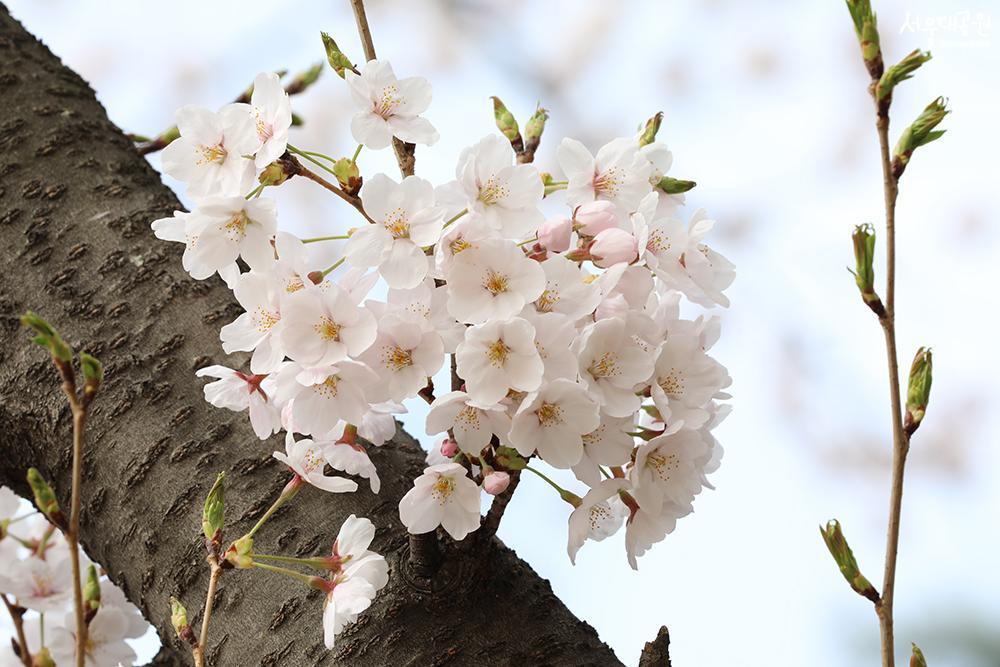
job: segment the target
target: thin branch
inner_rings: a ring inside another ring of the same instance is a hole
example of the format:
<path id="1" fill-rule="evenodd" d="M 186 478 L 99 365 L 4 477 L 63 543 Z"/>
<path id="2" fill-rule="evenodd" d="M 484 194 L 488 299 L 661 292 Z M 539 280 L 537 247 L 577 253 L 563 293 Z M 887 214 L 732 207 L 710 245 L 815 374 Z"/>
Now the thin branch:
<path id="1" fill-rule="evenodd" d="M 10 616 L 16 632 L 20 658 L 25 667 L 32 667 L 32 661 L 23 627 L 23 619 L 24 609 L 17 606 L 10 601 L 6 594 L 2 594 L 2 598 Z"/>
<path id="2" fill-rule="evenodd" d="M 363 0 L 351 0 L 351 4 L 355 17 L 366 60 L 371 61 L 377 58 L 369 25 L 366 14 Z M 393 147 L 401 174 L 405 177 L 413 175 L 415 171 L 415 145 L 411 143 L 406 143 L 393 136 Z"/>
<path id="3" fill-rule="evenodd" d="M 88 628 L 85 619 L 81 581 L 81 571 L 79 555 L 79 531 L 82 477 L 82 457 L 87 411 L 77 397 L 75 384 L 68 373 L 64 373 L 62 388 L 70 404 L 73 420 L 72 479 L 71 492 L 71 509 L 68 529 L 65 535 L 69 546 L 73 584 L 74 609 L 76 632 L 76 667 L 85 667 Z"/>
<path id="4" fill-rule="evenodd" d="M 218 582 L 222 572 L 222 568 L 214 557 L 210 558 L 211 571 L 207 594 L 203 614 L 202 625 L 197 650 L 193 651 L 197 667 L 204 667 L 210 621 L 211 619 Z"/>
<path id="5" fill-rule="evenodd" d="M 885 315 L 880 321 L 884 333 L 889 379 L 893 442 L 892 475 L 886 545 L 886 556 L 881 599 L 876 608 L 880 624 L 882 667 L 894 667 L 894 624 L 893 611 L 895 576 L 898 551 L 905 464 L 909 446 L 908 436 L 904 430 L 895 325 L 895 210 L 898 193 L 898 181 L 892 170 L 888 136 L 889 123 L 888 104 L 879 105 L 876 99 L 878 112 L 877 125 L 883 174 L 886 227 L 886 286 Z"/>
<path id="6" fill-rule="evenodd" d="M 375 221 L 367 214 L 359 197 L 349 194 L 342 189 L 307 168 L 293 156 L 289 155 L 287 159 L 292 164 L 296 174 L 307 178 L 315 182 L 336 195 L 352 206 L 371 224 L 375 224 Z M 310 157 L 299 152 L 297 154 L 308 160 L 312 161 L 318 165 L 323 166 L 317 161 L 311 159 Z"/>

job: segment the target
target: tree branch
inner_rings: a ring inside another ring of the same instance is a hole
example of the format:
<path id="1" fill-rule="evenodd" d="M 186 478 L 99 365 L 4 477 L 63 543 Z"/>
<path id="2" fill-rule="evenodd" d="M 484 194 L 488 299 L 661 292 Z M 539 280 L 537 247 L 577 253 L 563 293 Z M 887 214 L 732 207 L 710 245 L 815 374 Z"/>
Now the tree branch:
<path id="1" fill-rule="evenodd" d="M 668 628 L 665 626 L 661 626 L 656 637 L 653 641 L 646 643 L 640 657 L 638 667 L 671 667 L 671 662 L 669 656 L 669 645 L 670 641 Z"/>

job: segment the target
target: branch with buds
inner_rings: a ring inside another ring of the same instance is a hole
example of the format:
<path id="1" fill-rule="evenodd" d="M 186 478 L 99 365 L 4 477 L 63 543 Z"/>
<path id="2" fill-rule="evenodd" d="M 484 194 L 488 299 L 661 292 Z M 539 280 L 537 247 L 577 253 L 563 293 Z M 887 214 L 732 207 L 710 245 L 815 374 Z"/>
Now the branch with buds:
<path id="1" fill-rule="evenodd" d="M 884 335 L 889 377 L 892 443 L 892 474 L 884 574 L 881 595 L 858 570 L 858 566 L 837 522 L 833 520 L 821 532 L 829 550 L 852 589 L 873 602 L 880 624 L 882 666 L 895 667 L 893 615 L 896 565 L 898 554 L 904 471 L 911 438 L 923 419 L 930 393 L 932 364 L 930 351 L 920 347 L 911 368 L 904 411 L 900 384 L 895 325 L 895 273 L 896 269 L 895 212 L 899 181 L 916 149 L 941 137 L 945 131 L 935 129 L 947 114 L 943 97 L 935 99 L 902 134 L 892 154 L 889 149 L 889 115 L 894 87 L 911 78 L 922 65 L 931 59 L 931 54 L 914 49 L 896 65 L 884 68 L 876 17 L 869 0 L 846 0 L 870 79 L 869 89 L 875 106 L 882 169 L 885 208 L 886 256 L 885 302 L 875 291 L 874 281 L 875 230 L 871 224 L 858 225 L 852 234 L 855 262 L 854 277 L 864 303 L 877 315 Z M 920 650 L 915 647 L 911 664 L 925 664 Z"/>

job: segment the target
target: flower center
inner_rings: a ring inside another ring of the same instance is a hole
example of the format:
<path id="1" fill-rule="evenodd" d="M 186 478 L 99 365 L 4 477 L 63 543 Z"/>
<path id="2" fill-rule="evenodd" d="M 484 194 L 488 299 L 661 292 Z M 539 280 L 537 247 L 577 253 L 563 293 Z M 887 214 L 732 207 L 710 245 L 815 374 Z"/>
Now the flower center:
<path id="1" fill-rule="evenodd" d="M 555 304 L 561 299 L 558 291 L 554 289 L 545 289 L 536 301 L 536 308 L 541 312 L 547 312 L 551 311 Z"/>
<path id="2" fill-rule="evenodd" d="M 273 127 L 270 123 L 266 123 L 261 117 L 260 112 L 256 110 L 256 131 L 260 141 L 265 142 L 272 138 L 273 134 Z"/>
<path id="3" fill-rule="evenodd" d="M 408 238 L 410 229 L 405 210 L 397 208 L 388 214 L 383 224 L 386 229 L 392 235 L 394 239 Z"/>
<path id="4" fill-rule="evenodd" d="M 467 241 L 463 238 L 459 237 L 460 238 L 456 238 L 449 243 L 449 249 L 453 255 L 455 255 L 464 250 L 471 248 L 472 244 Z"/>
<path id="5" fill-rule="evenodd" d="M 491 364 L 495 367 L 501 367 L 505 364 L 510 352 L 510 348 L 505 344 L 503 340 L 495 340 L 487 349 L 487 356 Z"/>
<path id="6" fill-rule="evenodd" d="M 322 383 L 313 386 L 314 390 L 322 397 L 328 399 L 335 398 L 338 394 L 338 389 L 339 377 L 335 375 L 331 375 L 325 379 Z"/>
<path id="7" fill-rule="evenodd" d="M 434 484 L 431 491 L 432 497 L 441 505 L 445 504 L 449 499 L 455 488 L 455 481 L 450 477 L 441 476 Z"/>
<path id="8" fill-rule="evenodd" d="M 509 188 L 507 184 L 499 182 L 496 176 L 491 176 L 485 186 L 480 186 L 479 200 L 486 205 L 494 205 L 509 195 Z"/>
<path id="9" fill-rule="evenodd" d="M 316 470 L 322 468 L 325 463 L 324 459 L 319 454 L 316 450 L 309 448 L 306 453 L 303 460 L 303 468 L 306 474 L 310 474 Z"/>
<path id="10" fill-rule="evenodd" d="M 247 225 L 251 222 L 245 211 L 241 211 L 232 217 L 223 227 L 228 237 L 234 241 L 240 241 L 245 237 Z"/>
<path id="11" fill-rule="evenodd" d="M 383 364 L 388 368 L 392 370 L 397 371 L 413 365 L 412 354 L 410 350 L 405 350 L 397 346 L 386 346 L 383 350 Z"/>
<path id="12" fill-rule="evenodd" d="M 317 334 L 325 341 L 340 341 L 340 334 L 341 326 L 326 316 L 322 316 L 319 321 L 314 327 Z"/>
<path id="13" fill-rule="evenodd" d="M 255 328 L 261 333 L 267 332 L 277 324 L 280 320 L 280 315 L 266 310 L 261 306 L 257 306 L 251 316 L 251 320 Z"/>
<path id="14" fill-rule="evenodd" d="M 616 355 L 607 351 L 598 359 L 594 361 L 588 369 L 588 371 L 594 378 L 602 378 L 614 376 L 619 373 Z"/>
<path id="15" fill-rule="evenodd" d="M 670 480 L 673 472 L 677 470 L 679 466 L 679 462 L 677 456 L 673 453 L 665 455 L 657 452 L 649 455 L 647 459 L 647 467 L 651 467 L 655 473 L 661 480 L 666 481 Z"/>
<path id="16" fill-rule="evenodd" d="M 612 514 L 610 506 L 606 503 L 601 503 L 593 505 L 590 509 L 589 515 L 591 530 L 595 531 L 601 527 L 612 518 Z"/>
<path id="17" fill-rule="evenodd" d="M 305 284 L 303 280 L 300 276 L 296 275 L 286 280 L 285 289 L 286 293 L 294 293 L 304 288 Z"/>
<path id="18" fill-rule="evenodd" d="M 198 152 L 200 152 L 201 156 L 196 163 L 200 166 L 207 164 L 214 163 L 220 164 L 224 162 L 227 156 L 227 152 L 221 141 L 219 143 L 209 146 L 203 145 L 198 148 Z"/>
<path id="19" fill-rule="evenodd" d="M 495 296 L 508 290 L 508 276 L 492 269 L 488 269 L 484 278 L 483 286 L 491 295 Z"/>
<path id="20" fill-rule="evenodd" d="M 403 102 L 403 98 L 398 94 L 398 88 L 394 85 L 390 85 L 383 88 L 380 94 L 373 104 L 373 112 L 387 121 L 394 113 L 396 108 Z"/>
<path id="21" fill-rule="evenodd" d="M 559 405 L 543 402 L 536 413 L 539 423 L 542 427 L 549 427 L 563 423 L 563 410 Z"/>
<path id="22" fill-rule="evenodd" d="M 654 254 L 662 253 L 671 250 L 672 244 L 668 236 L 664 234 L 662 230 L 658 229 L 654 229 L 650 233 L 647 243 L 647 249 Z"/>
<path id="23" fill-rule="evenodd" d="M 596 175 L 593 181 L 596 196 L 603 196 L 607 198 L 613 198 L 617 196 L 620 191 L 625 179 L 624 170 L 619 167 L 611 167 L 601 173 Z"/>
<path id="24" fill-rule="evenodd" d="M 682 374 L 675 368 L 671 368 L 667 374 L 658 379 L 658 384 L 669 397 L 675 399 L 681 399 L 684 393 L 684 379 Z"/>
<path id="25" fill-rule="evenodd" d="M 458 414 L 456 417 L 456 423 L 463 423 L 467 428 L 478 429 L 480 420 L 480 411 L 472 406 L 466 405 Z"/>

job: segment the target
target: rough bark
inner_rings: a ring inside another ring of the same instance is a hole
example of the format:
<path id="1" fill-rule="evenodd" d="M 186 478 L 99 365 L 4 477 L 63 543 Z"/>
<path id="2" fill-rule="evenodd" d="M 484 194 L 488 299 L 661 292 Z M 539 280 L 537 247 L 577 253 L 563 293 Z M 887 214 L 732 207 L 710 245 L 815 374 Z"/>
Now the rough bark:
<path id="1" fill-rule="evenodd" d="M 87 349 L 106 363 L 106 384 L 92 408 L 85 459 L 82 543 L 153 623 L 182 665 L 192 662 L 170 631 L 168 595 L 178 595 L 194 616 L 201 607 L 208 573 L 199 532 L 200 506 L 218 471 L 227 471 L 227 537 L 242 535 L 272 500 L 289 477 L 269 454 L 280 442 L 257 440 L 245 416 L 213 408 L 202 399 L 194 371 L 205 364 L 224 362 L 216 331 L 240 312 L 222 281 L 193 282 L 181 269 L 179 245 L 154 240 L 148 223 L 178 208 L 177 199 L 107 117 L 88 85 L 16 22 L 0 4 L 0 86 L 5 104 L 0 126 L 0 255 L 6 273 L 0 285 L 0 481 L 25 494 L 24 471 L 33 464 L 55 483 L 63 500 L 68 499 L 70 466 L 70 415 L 47 357 L 19 331 L 17 316 L 30 308 L 50 319 L 76 349 Z M 298 555 L 324 553 L 342 521 L 353 513 L 371 518 L 378 528 L 373 548 L 390 560 L 390 582 L 367 613 L 327 652 L 322 644 L 320 595 L 267 573 L 230 571 L 221 579 L 208 649 L 210 665 L 619 665 L 619 661 L 590 626 L 574 617 L 533 570 L 497 540 L 445 545 L 445 564 L 431 582 L 407 574 L 407 535 L 398 520 L 396 503 L 422 468 L 422 451 L 402 430 L 392 443 L 372 452 L 384 485 L 379 496 L 366 491 L 333 496 L 308 488 L 261 531 L 256 542 L 260 551 Z"/>

